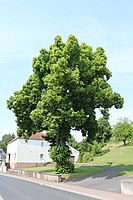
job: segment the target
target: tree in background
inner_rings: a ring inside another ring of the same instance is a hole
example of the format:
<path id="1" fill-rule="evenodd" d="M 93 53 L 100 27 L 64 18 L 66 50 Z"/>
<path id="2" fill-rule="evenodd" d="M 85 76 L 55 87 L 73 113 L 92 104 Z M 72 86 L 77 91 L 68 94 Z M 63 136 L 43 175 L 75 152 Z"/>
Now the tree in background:
<path id="1" fill-rule="evenodd" d="M 106 145 L 106 144 L 110 139 L 112 135 L 112 129 L 110 124 L 108 120 L 109 120 L 109 110 L 107 109 L 103 109 L 105 110 L 101 110 L 103 117 L 98 119 L 97 122 L 97 132 L 95 136 L 95 140 L 88 140 L 88 138 L 84 139 L 78 144 L 78 148 L 79 152 L 80 152 L 78 161 L 81 162 L 88 162 L 92 161 L 94 156 L 97 156 L 105 153 L 108 151 L 103 150 L 102 147 Z"/>
<path id="2" fill-rule="evenodd" d="M 3 134 L 2 140 L 0 142 L 0 149 L 1 147 L 6 154 L 7 151 L 7 146 L 10 141 L 15 138 L 15 135 L 13 134 L 5 134 L 4 136 Z"/>
<path id="3" fill-rule="evenodd" d="M 126 118 L 123 118 L 122 120 L 121 118 L 117 124 L 113 126 L 113 136 L 115 140 L 115 141 L 120 142 L 122 141 L 124 144 L 125 145 L 133 140 L 133 122 Z"/>
<path id="4" fill-rule="evenodd" d="M 71 136 L 70 132 L 73 127 L 76 130 L 81 130 L 82 134 L 90 139 L 94 139 L 97 131 L 96 109 L 104 110 L 115 106 L 116 109 L 122 108 L 124 100 L 118 93 L 112 91 L 112 89 L 108 82 L 112 74 L 106 66 L 107 59 L 103 48 L 99 47 L 93 52 L 92 48 L 84 43 L 83 42 L 80 46 L 76 37 L 71 34 L 65 44 L 62 40 L 60 36 L 56 36 L 54 44 L 50 46 L 49 50 L 41 49 L 39 56 L 33 59 L 33 73 L 28 80 L 23 86 L 21 90 L 14 93 L 7 102 L 7 106 L 15 113 L 18 129 L 17 131 L 18 135 L 27 138 L 34 132 L 38 131 L 47 130 L 47 140 L 51 145 L 51 156 L 57 164 L 56 171 L 60 172 L 66 173 L 75 169 L 69 162 L 70 152 L 68 145 L 68 141 Z"/>
<path id="5" fill-rule="evenodd" d="M 105 109 L 100 111 L 103 112 L 103 117 L 98 119 L 98 126 L 96 136 L 96 138 L 95 138 L 97 142 L 102 143 L 103 145 L 109 141 L 112 135 L 112 130 L 111 126 L 109 122 L 109 113 L 108 109 Z"/>
<path id="6" fill-rule="evenodd" d="M 72 134 L 70 139 L 69 137 L 68 143 L 70 146 L 76 149 L 78 149 L 78 143 Z"/>
<path id="7" fill-rule="evenodd" d="M 78 162 L 88 162 L 93 161 L 95 155 L 96 156 L 101 155 L 101 152 L 103 155 L 104 151 L 102 150 L 103 144 L 104 143 L 99 142 L 95 140 L 94 140 L 90 142 L 89 140 L 89 143 L 86 137 L 85 139 L 83 139 L 79 144 L 78 142 L 78 146 L 77 150 L 78 149 L 80 153 L 79 152 Z"/>
<path id="8" fill-rule="evenodd" d="M 93 157 L 91 153 L 92 148 L 92 144 L 90 144 L 87 140 L 87 138 L 84 139 L 80 142 L 78 144 L 78 149 L 80 153 L 79 152 L 78 162 L 82 163 L 83 162 L 90 162 L 91 161 Z"/>

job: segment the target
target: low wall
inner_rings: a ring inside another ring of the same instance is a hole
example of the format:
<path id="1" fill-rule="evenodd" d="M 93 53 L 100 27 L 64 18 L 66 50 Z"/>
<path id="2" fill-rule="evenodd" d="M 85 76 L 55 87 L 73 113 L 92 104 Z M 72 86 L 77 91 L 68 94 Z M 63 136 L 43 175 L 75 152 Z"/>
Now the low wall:
<path id="1" fill-rule="evenodd" d="M 61 175 L 47 174 L 36 172 L 21 170 L 13 170 L 9 169 L 8 172 L 10 174 L 20 176 L 28 177 L 37 179 L 47 181 L 54 182 L 58 183 L 61 182 Z"/>
<path id="2" fill-rule="evenodd" d="M 133 195 L 133 179 L 125 179 L 127 180 L 122 180 L 121 183 L 121 193 L 129 195 Z"/>

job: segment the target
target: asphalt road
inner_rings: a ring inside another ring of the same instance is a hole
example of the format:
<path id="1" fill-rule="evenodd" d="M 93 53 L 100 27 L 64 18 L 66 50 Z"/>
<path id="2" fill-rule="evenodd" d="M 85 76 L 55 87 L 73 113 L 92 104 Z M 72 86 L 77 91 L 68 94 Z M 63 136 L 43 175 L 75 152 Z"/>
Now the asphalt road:
<path id="1" fill-rule="evenodd" d="M 133 166 L 124 166 L 126 167 L 119 166 L 116 166 L 112 167 L 108 167 L 108 169 L 106 171 L 93 175 L 82 180 L 70 182 L 68 183 L 80 186 L 87 188 L 100 190 L 112 192 L 119 193 L 121 193 L 121 189 L 120 184 L 121 180 L 128 179 L 133 179 L 133 176 L 129 176 L 125 177 L 122 176 L 118 177 L 115 176 L 117 173 L 118 172 L 124 169 L 132 167 Z"/>
<path id="2" fill-rule="evenodd" d="M 70 192 L 65 191 L 53 188 L 43 185 L 38 184 L 31 182 L 18 179 L 6 176 L 4 176 L 0 175 L 0 200 L 41 200 L 98 200 L 98 199 L 82 195 L 77 194 Z"/>

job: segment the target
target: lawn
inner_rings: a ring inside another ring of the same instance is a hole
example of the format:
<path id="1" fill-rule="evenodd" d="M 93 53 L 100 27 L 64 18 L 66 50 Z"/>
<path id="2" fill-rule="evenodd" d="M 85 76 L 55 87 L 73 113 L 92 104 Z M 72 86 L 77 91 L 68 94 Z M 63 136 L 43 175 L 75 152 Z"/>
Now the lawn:
<path id="1" fill-rule="evenodd" d="M 63 181 L 73 181 L 80 180 L 84 178 L 98 173 L 103 171 L 104 169 L 100 167 L 86 166 L 84 166 L 80 164 L 76 164 L 75 167 L 75 172 L 73 173 L 65 174 L 61 174 L 63 179 L 65 180 Z M 42 172 L 48 174 L 55 174 L 54 170 L 54 166 L 44 166 L 42 167 L 26 168 L 20 169 L 23 170 L 38 172 Z"/>
<path id="2" fill-rule="evenodd" d="M 41 167 L 26 168 L 22 168 L 19 170 L 26 170 L 28 171 L 41 172 L 49 174 L 47 173 L 51 174 L 54 174 L 54 167 L 49 166 L 51 167 L 47 166 L 43 166 Z"/>
<path id="3" fill-rule="evenodd" d="M 104 171 L 104 169 L 100 167 L 86 166 L 80 165 L 82 164 L 77 164 L 75 168 L 75 172 L 74 173 L 64 174 L 61 176 L 67 181 L 77 181 L 89 176 L 99 173 L 103 171 Z"/>

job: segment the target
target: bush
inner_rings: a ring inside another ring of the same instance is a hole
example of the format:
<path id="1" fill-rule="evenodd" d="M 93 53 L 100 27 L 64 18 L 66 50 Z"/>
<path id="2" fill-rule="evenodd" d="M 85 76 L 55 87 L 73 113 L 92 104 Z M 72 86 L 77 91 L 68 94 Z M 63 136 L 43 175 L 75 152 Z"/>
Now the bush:
<path id="1" fill-rule="evenodd" d="M 50 150 L 50 156 L 55 163 L 56 161 L 56 165 L 55 170 L 57 173 L 67 173 L 74 172 L 74 164 L 70 163 L 69 161 L 71 153 L 71 152 L 68 146 L 66 145 L 64 146 L 57 145 L 53 146 Z"/>
<path id="2" fill-rule="evenodd" d="M 63 165 L 56 165 L 55 167 L 55 171 L 60 174 L 62 173 L 63 174 L 69 173 L 73 173 L 75 168 L 74 169 L 74 164 L 69 162 L 67 162 Z"/>
<path id="3" fill-rule="evenodd" d="M 84 152 L 80 152 L 78 158 L 77 162 L 80 163 L 84 162 L 83 161 L 83 158 Z"/>
<path id="4" fill-rule="evenodd" d="M 94 142 L 92 146 L 92 153 L 94 156 L 101 153 L 102 151 L 102 149 L 101 144 L 95 141 Z"/>
<path id="5" fill-rule="evenodd" d="M 93 157 L 91 153 L 87 152 L 85 152 L 83 156 L 82 162 L 83 161 L 85 163 L 92 161 L 93 161 L 94 158 Z"/>

